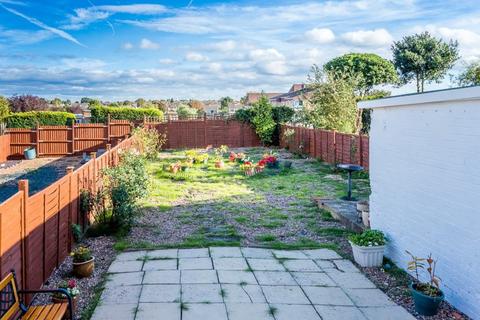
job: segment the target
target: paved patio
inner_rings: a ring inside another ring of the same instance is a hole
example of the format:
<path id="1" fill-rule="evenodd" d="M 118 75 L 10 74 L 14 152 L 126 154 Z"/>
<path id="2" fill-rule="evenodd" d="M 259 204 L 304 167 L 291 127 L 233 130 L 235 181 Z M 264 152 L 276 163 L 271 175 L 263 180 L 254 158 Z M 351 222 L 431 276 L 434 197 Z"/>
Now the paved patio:
<path id="1" fill-rule="evenodd" d="M 96 309 L 92 319 L 140 320 L 147 319 L 178 320 L 265 320 L 269 319 L 284 320 L 298 319 L 307 320 L 362 320 L 366 319 L 401 320 L 415 319 L 407 311 L 393 302 L 358 270 L 350 261 L 343 259 L 333 251 L 325 249 L 287 251 L 252 248 L 224 247 L 213 247 L 201 249 L 175 249 L 127 252 L 119 255 L 110 267 L 108 280 L 99 305 Z"/>

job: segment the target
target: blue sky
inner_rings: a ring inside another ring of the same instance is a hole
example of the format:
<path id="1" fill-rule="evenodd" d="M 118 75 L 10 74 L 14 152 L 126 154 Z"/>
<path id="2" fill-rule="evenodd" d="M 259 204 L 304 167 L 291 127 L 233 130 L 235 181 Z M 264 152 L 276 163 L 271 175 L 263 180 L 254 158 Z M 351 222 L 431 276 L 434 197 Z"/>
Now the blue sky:
<path id="1" fill-rule="evenodd" d="M 214 99 L 228 95 L 239 98 L 249 91 L 286 91 L 293 82 L 305 82 L 310 66 L 315 63 L 321 65 L 333 57 L 350 52 L 373 52 L 390 59 L 390 44 L 408 34 L 426 30 L 446 40 L 453 38 L 459 41 L 462 58 L 452 72 L 457 72 L 467 63 L 480 58 L 480 8 L 476 1 L 394 1 L 370 0 L 348 1 L 215 1 L 209 0 L 147 1 L 62 0 L 52 1 L 0 0 L 0 94 L 7 95 L 29 93 L 43 96 L 75 99 L 85 96 L 114 100 L 145 98 L 183 98 Z M 448 76 L 442 83 L 429 85 L 426 89 L 437 89 L 451 86 Z M 413 92 L 413 85 L 394 90 L 394 93 Z"/>

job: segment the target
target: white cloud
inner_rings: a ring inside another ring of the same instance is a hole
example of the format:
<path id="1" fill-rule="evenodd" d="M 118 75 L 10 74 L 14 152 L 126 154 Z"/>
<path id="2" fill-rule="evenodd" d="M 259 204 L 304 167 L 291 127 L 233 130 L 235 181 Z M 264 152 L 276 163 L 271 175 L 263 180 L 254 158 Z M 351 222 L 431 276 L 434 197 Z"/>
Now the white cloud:
<path id="1" fill-rule="evenodd" d="M 104 5 L 92 7 L 98 10 L 110 12 L 115 13 L 142 14 L 147 15 L 152 15 L 166 12 L 167 10 L 166 6 L 155 4 L 133 4 L 129 5 Z"/>
<path id="2" fill-rule="evenodd" d="M 134 47 L 132 43 L 128 42 L 127 42 L 123 44 L 122 47 L 122 48 L 126 50 L 130 50 L 134 48 L 132 47 Z"/>
<path id="3" fill-rule="evenodd" d="M 159 59 L 159 63 L 162 64 L 166 65 L 170 65 L 175 63 L 175 60 L 167 58 L 163 58 L 165 59 Z"/>
<path id="4" fill-rule="evenodd" d="M 146 38 L 142 38 L 140 42 L 140 47 L 141 49 L 154 50 L 159 49 L 160 45 Z"/>
<path id="5" fill-rule="evenodd" d="M 234 50 L 237 48 L 237 44 L 236 41 L 230 40 L 224 40 L 226 41 L 222 41 L 215 43 L 211 44 L 209 47 L 215 50 L 223 52 L 226 52 Z"/>
<path id="6" fill-rule="evenodd" d="M 188 52 L 185 57 L 185 58 L 187 61 L 196 62 L 202 62 L 210 60 L 207 57 L 200 53 L 196 52 Z"/>
<path id="7" fill-rule="evenodd" d="M 383 29 L 365 30 L 361 30 L 349 32 L 342 34 L 342 39 L 354 45 L 360 46 L 371 47 L 379 47 L 388 45 L 392 43 L 393 38 L 387 30 L 382 28 Z"/>
<path id="8" fill-rule="evenodd" d="M 69 15 L 69 23 L 63 26 L 64 29 L 69 30 L 78 30 L 82 29 L 92 23 L 101 20 L 107 19 L 111 14 L 107 12 L 94 10 L 87 8 L 78 8 L 74 10 L 75 14 L 73 15 Z"/>
<path id="9" fill-rule="evenodd" d="M 334 41 L 335 40 L 335 36 L 332 30 L 327 28 L 315 28 L 305 32 L 306 39 L 316 43 L 323 44 L 330 43 Z"/>
<path id="10" fill-rule="evenodd" d="M 261 61 L 280 60 L 285 60 L 285 59 L 284 55 L 280 53 L 277 49 L 273 48 L 268 48 L 270 49 L 257 49 L 250 51 L 249 55 L 252 60 L 257 61 Z"/>
<path id="11" fill-rule="evenodd" d="M 222 65 L 219 63 L 213 62 L 215 63 L 210 63 L 208 66 L 208 70 L 213 73 L 218 73 L 222 71 Z"/>
<path id="12" fill-rule="evenodd" d="M 284 75 L 288 73 L 288 68 L 286 62 L 285 56 L 278 51 L 277 49 L 273 48 L 267 49 L 257 49 L 250 51 L 249 55 L 250 59 L 254 62 L 257 69 L 261 72 L 272 75 Z"/>
<path id="13" fill-rule="evenodd" d="M 97 70 L 103 68 L 106 64 L 105 62 L 99 59 L 79 58 L 63 58 L 65 59 L 61 59 L 61 61 L 64 67 L 72 69 L 89 70 Z"/>

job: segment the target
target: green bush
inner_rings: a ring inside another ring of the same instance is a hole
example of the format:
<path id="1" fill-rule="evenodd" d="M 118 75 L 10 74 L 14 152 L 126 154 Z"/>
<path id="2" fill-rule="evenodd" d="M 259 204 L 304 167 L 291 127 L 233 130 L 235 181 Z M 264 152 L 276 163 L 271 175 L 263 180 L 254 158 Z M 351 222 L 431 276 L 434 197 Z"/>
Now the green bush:
<path id="1" fill-rule="evenodd" d="M 352 243 L 358 246 L 381 246 L 386 244 L 386 239 L 382 231 L 376 230 L 367 230 L 363 232 L 363 233 L 350 236 L 349 239 Z"/>
<path id="2" fill-rule="evenodd" d="M 120 107 L 109 107 L 103 106 L 95 105 L 90 107 L 91 112 L 92 122 L 99 123 L 106 123 L 109 115 L 111 119 L 120 120 L 138 121 L 144 119 L 144 117 L 152 117 L 163 118 L 163 113 L 161 110 L 154 108 L 142 108 Z"/>
<path id="3" fill-rule="evenodd" d="M 60 125 L 71 125 L 75 120 L 75 115 L 71 113 L 66 112 L 52 111 L 31 111 L 27 112 L 22 112 L 12 113 L 4 118 L 8 128 L 33 128 L 39 125 L 51 126 Z"/>

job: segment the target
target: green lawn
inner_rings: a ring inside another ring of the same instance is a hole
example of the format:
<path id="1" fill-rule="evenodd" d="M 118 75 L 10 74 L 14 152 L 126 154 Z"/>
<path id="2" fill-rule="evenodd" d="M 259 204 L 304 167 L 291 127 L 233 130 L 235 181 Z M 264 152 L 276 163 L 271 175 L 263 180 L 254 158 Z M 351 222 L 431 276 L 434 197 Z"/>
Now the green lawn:
<path id="1" fill-rule="evenodd" d="M 238 164 L 227 162 L 224 169 L 216 169 L 212 160 L 206 165 L 195 165 L 189 171 L 173 174 L 163 170 L 164 165 L 184 159 L 184 151 L 163 152 L 160 160 L 149 163 L 148 169 L 152 177 L 150 195 L 142 202 L 143 210 L 129 236 L 117 243 L 117 248 L 134 247 L 144 247 L 148 248 L 173 246 L 188 247 L 219 245 L 232 245 L 265 246 L 278 248 L 316 247 L 347 248 L 345 239 L 349 232 L 331 218 L 329 213 L 318 209 L 311 199 L 315 197 L 339 198 L 344 195 L 346 175 L 335 170 L 330 166 L 313 159 L 298 158 L 283 150 L 276 150 L 281 160 L 287 158 L 293 162 L 292 170 L 266 170 L 262 173 L 251 177 L 245 177 Z M 370 191 L 368 175 L 363 174 L 355 176 L 354 195 L 360 198 L 367 198 Z M 263 148 L 242 149 L 252 160 L 258 160 L 268 150 Z"/>

